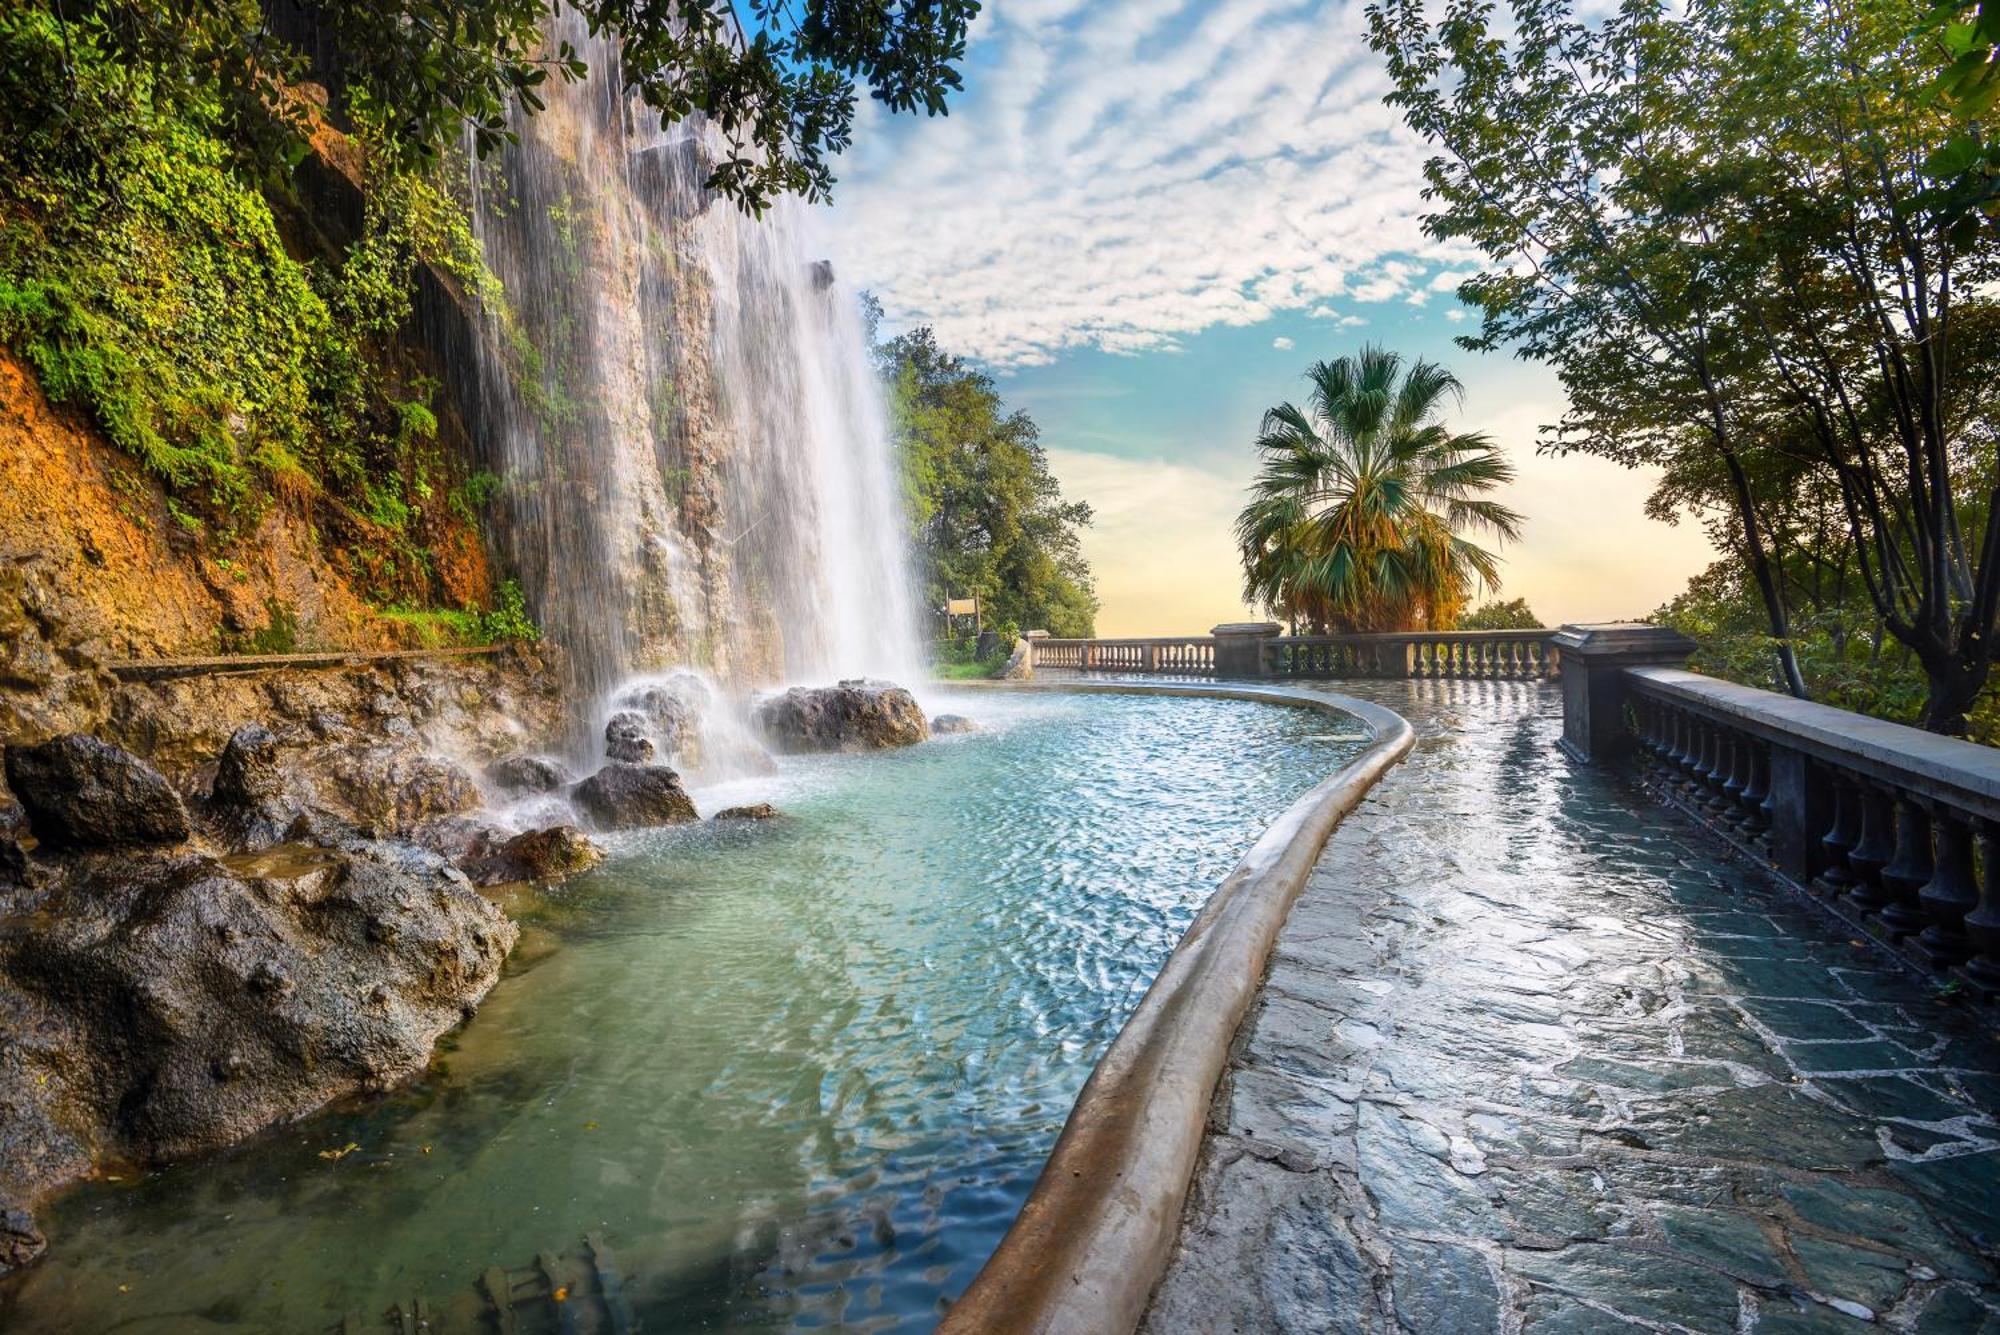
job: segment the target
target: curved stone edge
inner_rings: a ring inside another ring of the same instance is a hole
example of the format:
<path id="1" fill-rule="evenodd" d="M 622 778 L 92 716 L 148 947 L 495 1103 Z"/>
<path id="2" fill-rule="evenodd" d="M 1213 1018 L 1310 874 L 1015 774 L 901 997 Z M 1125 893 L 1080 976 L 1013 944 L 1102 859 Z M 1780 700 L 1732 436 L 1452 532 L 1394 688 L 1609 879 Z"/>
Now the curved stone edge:
<path id="1" fill-rule="evenodd" d="M 1285 687 L 1051 682 L 985 684 L 980 689 L 1171 695 L 1263 701 L 1354 716 L 1374 737 L 1367 750 L 1297 800 L 1267 828 L 1212 895 L 1087 1080 L 1027 1201 L 992 1256 L 936 1328 L 945 1335 L 995 1331 L 1090 1335 L 1135 1331 L 1172 1253 L 1204 1136 L 1210 1105 L 1238 1028 L 1261 986 L 1265 965 L 1292 906 L 1332 832 L 1383 775 L 1409 752 L 1416 737 L 1409 723 L 1392 710 L 1339 694 Z"/>

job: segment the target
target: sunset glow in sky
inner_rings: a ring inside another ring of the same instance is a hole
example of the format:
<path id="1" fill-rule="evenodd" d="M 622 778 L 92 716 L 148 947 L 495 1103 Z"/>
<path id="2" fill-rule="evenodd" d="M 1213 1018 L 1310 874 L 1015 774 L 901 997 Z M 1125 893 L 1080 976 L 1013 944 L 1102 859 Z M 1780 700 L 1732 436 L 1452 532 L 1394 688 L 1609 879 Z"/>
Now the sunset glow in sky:
<path id="1" fill-rule="evenodd" d="M 1316 0 L 990 0 L 975 27 L 963 91 L 944 120 L 864 114 L 828 215 L 837 264 L 884 303 L 890 332 L 930 323 L 943 346 L 989 368 L 1009 403 L 1034 416 L 1066 492 L 1092 502 L 1099 516 L 1087 540 L 1102 600 L 1100 635 L 1184 634 L 1245 616 L 1230 528 L 1254 464 L 1251 446 L 1264 408 L 1304 394 L 1304 368 L 1372 342 L 1449 365 L 1468 386 L 1455 426 L 1487 430 L 1506 446 L 1520 474 L 1506 501 L 1529 517 L 1523 542 L 1506 550 L 1504 597 L 1525 596 L 1546 623 L 1640 616 L 1661 604 L 1712 558 L 1698 527 L 1660 525 L 1641 511 L 1652 479 L 1592 460 L 1536 456 L 1536 428 L 1561 416 L 1561 387 L 1544 367 L 1454 347 L 1470 316 L 1452 294 L 1477 258 L 1426 239 L 1420 230 L 1423 148 L 1380 100 L 1387 83 L 1364 39 L 1363 4 Z"/>

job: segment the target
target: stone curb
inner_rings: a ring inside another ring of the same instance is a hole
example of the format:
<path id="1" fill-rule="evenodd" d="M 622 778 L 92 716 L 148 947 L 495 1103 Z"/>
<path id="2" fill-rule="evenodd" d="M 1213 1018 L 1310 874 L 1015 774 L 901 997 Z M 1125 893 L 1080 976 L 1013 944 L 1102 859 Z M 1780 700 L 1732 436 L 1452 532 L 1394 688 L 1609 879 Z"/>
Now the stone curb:
<path id="1" fill-rule="evenodd" d="M 1237 1030 L 1260 986 L 1266 962 L 1293 903 L 1337 824 L 1414 744 L 1413 728 L 1394 711 L 1340 694 L 1289 687 L 1098 682 L 988 683 L 979 689 L 1173 695 L 1263 701 L 1350 715 L 1366 725 L 1374 739 L 1364 752 L 1296 801 L 1268 827 L 1208 901 L 1089 1077 L 1035 1186 L 997 1249 L 936 1329 L 946 1335 L 999 1331 L 1062 1335 L 1114 1335 L 1135 1330 L 1172 1253 L 1214 1095 Z"/>

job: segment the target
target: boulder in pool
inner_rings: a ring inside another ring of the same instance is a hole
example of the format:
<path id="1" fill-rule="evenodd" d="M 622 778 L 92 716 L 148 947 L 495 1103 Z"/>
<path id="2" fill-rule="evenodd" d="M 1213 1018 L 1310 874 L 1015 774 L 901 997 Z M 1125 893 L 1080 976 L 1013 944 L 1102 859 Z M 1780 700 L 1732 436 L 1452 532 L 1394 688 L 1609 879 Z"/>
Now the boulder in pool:
<path id="1" fill-rule="evenodd" d="M 700 763 L 701 721 L 717 704 L 708 683 L 694 673 L 676 672 L 662 678 L 636 683 L 621 691 L 613 702 L 618 709 L 638 714 L 646 725 L 648 735 L 658 741 L 664 756 L 686 766 Z"/>
<path id="2" fill-rule="evenodd" d="M 664 766 L 642 765 L 613 761 L 575 787 L 572 795 L 576 805 L 599 830 L 617 830 L 686 823 L 700 819 L 675 770 Z"/>
<path id="3" fill-rule="evenodd" d="M 558 791 L 574 782 L 576 777 L 560 762 L 546 756 L 522 754 L 505 758 L 486 767 L 484 774 L 487 781 L 504 796 L 514 798 Z"/>
<path id="4" fill-rule="evenodd" d="M 635 711 L 621 711 L 612 715 L 607 723 L 604 736 L 607 756 L 610 760 L 645 766 L 654 759 L 656 752 L 655 743 L 649 735 L 645 718 Z"/>
<path id="5" fill-rule="evenodd" d="M 0 1209 L 24 1206 L 104 1160 L 158 1162 L 218 1148 L 357 1092 L 382 1090 L 423 1070 L 438 1038 L 461 1023 L 496 980 L 517 935 L 514 925 L 445 860 L 407 845 L 348 839 L 331 848 L 289 844 L 230 862 L 182 849 L 140 849 L 50 860 L 35 914 L 0 914 L 0 1132 Z M 31 1220 L 0 1219 L 0 1269 L 40 1248 Z"/>
<path id="6" fill-rule="evenodd" d="M 604 852 L 576 826 L 560 825 L 522 833 L 485 847 L 461 861 L 461 867 L 476 885 L 487 886 L 524 882 L 546 885 L 560 882 L 601 862 Z"/>
<path id="7" fill-rule="evenodd" d="M 980 726 L 973 720 L 965 716 L 947 713 L 935 716 L 930 721 L 930 727 L 933 735 L 949 735 L 973 733 L 980 730 Z"/>
<path id="8" fill-rule="evenodd" d="M 759 729 L 774 748 L 787 752 L 854 752 L 911 745 L 926 740 L 930 733 L 924 714 L 909 691 L 888 682 L 854 678 L 829 687 L 795 687 L 759 702 L 754 716 Z"/>
<path id="9" fill-rule="evenodd" d="M 718 821 L 765 821 L 779 818 L 781 814 L 776 807 L 767 802 L 730 807 L 716 812 L 712 819 Z"/>
<path id="10" fill-rule="evenodd" d="M 157 770 L 125 750 L 84 734 L 65 734 L 31 747 L 7 747 L 5 758 L 6 780 L 24 809 L 33 834 L 44 847 L 85 849 L 171 844 L 187 840 L 192 828 L 180 797 Z"/>

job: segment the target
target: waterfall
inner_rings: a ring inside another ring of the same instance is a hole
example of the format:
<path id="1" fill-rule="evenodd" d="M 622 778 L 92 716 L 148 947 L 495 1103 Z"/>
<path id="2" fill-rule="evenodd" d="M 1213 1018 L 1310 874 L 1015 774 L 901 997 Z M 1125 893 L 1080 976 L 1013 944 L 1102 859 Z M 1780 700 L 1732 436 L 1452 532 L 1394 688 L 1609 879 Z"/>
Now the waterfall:
<path id="1" fill-rule="evenodd" d="M 474 230 L 506 295 L 506 311 L 486 310 L 461 403 L 498 476 L 496 539 L 547 633 L 567 653 L 578 693 L 598 702 L 626 678 L 683 664 L 706 672 L 729 688 L 867 674 L 911 681 L 922 670 L 898 480 L 858 299 L 818 251 L 810 209 L 789 199 L 755 220 L 702 186 L 721 146 L 715 130 L 693 119 L 663 132 L 656 116 L 624 95 L 616 42 L 591 38 L 574 12 L 563 11 L 553 36 L 570 41 L 591 67 L 581 85 L 545 84 L 546 111 L 512 118 L 519 142 L 471 169 Z"/>

